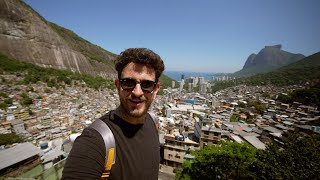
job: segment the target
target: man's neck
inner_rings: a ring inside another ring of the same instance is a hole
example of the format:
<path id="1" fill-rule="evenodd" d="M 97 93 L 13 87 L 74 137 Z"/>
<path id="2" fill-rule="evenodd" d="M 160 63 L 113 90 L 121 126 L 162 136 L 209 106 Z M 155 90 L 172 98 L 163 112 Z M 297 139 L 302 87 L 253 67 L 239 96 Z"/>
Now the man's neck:
<path id="1" fill-rule="evenodd" d="M 114 111 L 117 116 L 121 117 L 121 118 L 129 123 L 134 124 L 143 124 L 145 120 L 146 116 L 146 115 L 143 116 L 138 118 L 136 117 L 132 117 L 127 114 L 123 109 L 123 107 L 122 109 L 120 105 L 115 111 Z"/>

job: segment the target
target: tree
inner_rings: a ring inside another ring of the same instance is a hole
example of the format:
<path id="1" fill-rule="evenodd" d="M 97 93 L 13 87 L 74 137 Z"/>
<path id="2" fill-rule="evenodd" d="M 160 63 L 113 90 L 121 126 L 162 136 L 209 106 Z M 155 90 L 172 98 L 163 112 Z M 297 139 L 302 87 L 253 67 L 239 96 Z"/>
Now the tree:
<path id="1" fill-rule="evenodd" d="M 267 109 L 265 105 L 262 104 L 258 104 L 254 106 L 256 110 L 259 114 L 263 115 L 264 111 Z"/>
<path id="2" fill-rule="evenodd" d="M 34 112 L 30 109 L 28 109 L 29 116 L 30 115 L 34 115 Z"/>
<path id="3" fill-rule="evenodd" d="M 297 101 L 303 104 L 310 105 L 314 105 L 318 106 L 318 109 L 320 106 L 320 83 L 310 88 L 306 89 L 302 89 L 296 90 L 289 94 L 291 95 L 293 100 L 296 101 Z"/>
<path id="4" fill-rule="evenodd" d="M 196 158 L 191 161 L 187 161 L 182 164 L 182 169 L 178 171 L 176 175 L 176 179 L 199 179 L 203 180 L 210 179 L 252 179 L 253 176 L 249 170 L 248 170 L 252 163 L 256 160 L 255 156 L 256 156 L 257 149 L 245 143 L 242 144 L 234 142 L 225 142 L 221 141 L 223 142 L 219 142 L 217 146 L 211 145 L 207 146 L 200 150 L 193 152 Z"/>
<path id="5" fill-rule="evenodd" d="M 292 103 L 293 102 L 293 98 L 289 95 L 286 95 L 280 94 L 277 99 L 279 101 L 283 103 L 287 103 L 285 104 Z"/>
<path id="6" fill-rule="evenodd" d="M 7 110 L 8 106 L 8 104 L 4 103 L 0 103 L 0 109 L 5 110 Z"/>
<path id="7" fill-rule="evenodd" d="M 238 122 L 240 119 L 240 115 L 235 113 L 231 115 L 233 116 L 230 117 L 230 122 Z"/>
<path id="8" fill-rule="evenodd" d="M 15 143 L 19 143 L 22 142 L 22 139 L 20 138 L 21 137 L 15 134 L 0 134 L 0 145 L 6 145 Z"/>
<path id="9" fill-rule="evenodd" d="M 22 93 L 21 96 L 22 97 L 21 104 L 25 105 L 29 105 L 33 103 L 32 99 L 25 93 Z"/>
<path id="10" fill-rule="evenodd" d="M 8 104 L 6 105 L 11 105 L 13 103 L 13 99 L 12 98 L 8 98 L 4 100 L 4 103 Z"/>
<path id="11" fill-rule="evenodd" d="M 292 134 L 294 135 L 289 136 L 287 142 L 283 148 L 280 147 L 273 143 L 267 146 L 266 151 L 260 151 L 257 155 L 257 160 L 253 165 L 251 171 L 256 173 L 256 179 L 319 179 L 320 169 L 320 155 L 319 151 L 320 147 L 320 135 L 315 135 L 303 137 L 297 134 Z"/>
<path id="12" fill-rule="evenodd" d="M 246 107 L 246 104 L 243 102 L 239 102 L 238 105 L 239 107 L 244 108 Z"/>
<path id="13" fill-rule="evenodd" d="M 0 92 L 0 97 L 7 98 L 8 98 L 8 95 L 6 93 L 2 92 Z"/>

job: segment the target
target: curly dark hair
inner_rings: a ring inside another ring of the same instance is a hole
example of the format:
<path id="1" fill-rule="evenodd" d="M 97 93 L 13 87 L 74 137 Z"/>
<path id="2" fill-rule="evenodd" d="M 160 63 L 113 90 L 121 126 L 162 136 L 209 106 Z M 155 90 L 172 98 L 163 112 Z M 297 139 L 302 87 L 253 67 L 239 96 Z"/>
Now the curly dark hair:
<path id="1" fill-rule="evenodd" d="M 160 56 L 149 49 L 145 48 L 129 48 L 119 54 L 121 55 L 117 57 L 117 62 L 115 66 L 115 67 L 118 73 L 118 77 L 120 80 L 121 74 L 126 65 L 132 62 L 140 64 L 144 64 L 151 67 L 155 70 L 156 80 L 157 82 L 165 67 L 163 61 Z"/>

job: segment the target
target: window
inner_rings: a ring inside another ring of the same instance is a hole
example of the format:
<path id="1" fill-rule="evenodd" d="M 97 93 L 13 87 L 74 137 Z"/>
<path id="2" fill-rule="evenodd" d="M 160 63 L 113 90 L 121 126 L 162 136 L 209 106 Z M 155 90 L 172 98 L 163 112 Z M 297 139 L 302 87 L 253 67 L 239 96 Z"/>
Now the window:
<path id="1" fill-rule="evenodd" d="M 221 133 L 215 132 L 214 131 L 214 136 L 219 136 L 220 134 Z"/>

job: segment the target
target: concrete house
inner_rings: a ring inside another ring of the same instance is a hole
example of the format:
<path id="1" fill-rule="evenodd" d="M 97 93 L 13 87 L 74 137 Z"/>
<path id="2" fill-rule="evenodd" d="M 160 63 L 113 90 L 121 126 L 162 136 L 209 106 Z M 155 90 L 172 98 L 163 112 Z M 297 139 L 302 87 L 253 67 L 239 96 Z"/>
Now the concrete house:
<path id="1" fill-rule="evenodd" d="M 165 164 L 172 167 L 179 167 L 184 161 L 190 157 L 190 153 L 192 150 L 199 149 L 199 144 L 187 138 L 182 137 L 184 136 L 165 135 L 164 137 L 165 141 L 164 150 L 164 164 Z"/>
<path id="2" fill-rule="evenodd" d="M 22 134 L 26 132 L 25 130 L 24 123 L 21 119 L 14 119 L 16 120 L 12 120 L 11 123 L 13 131 L 17 134 Z"/>

